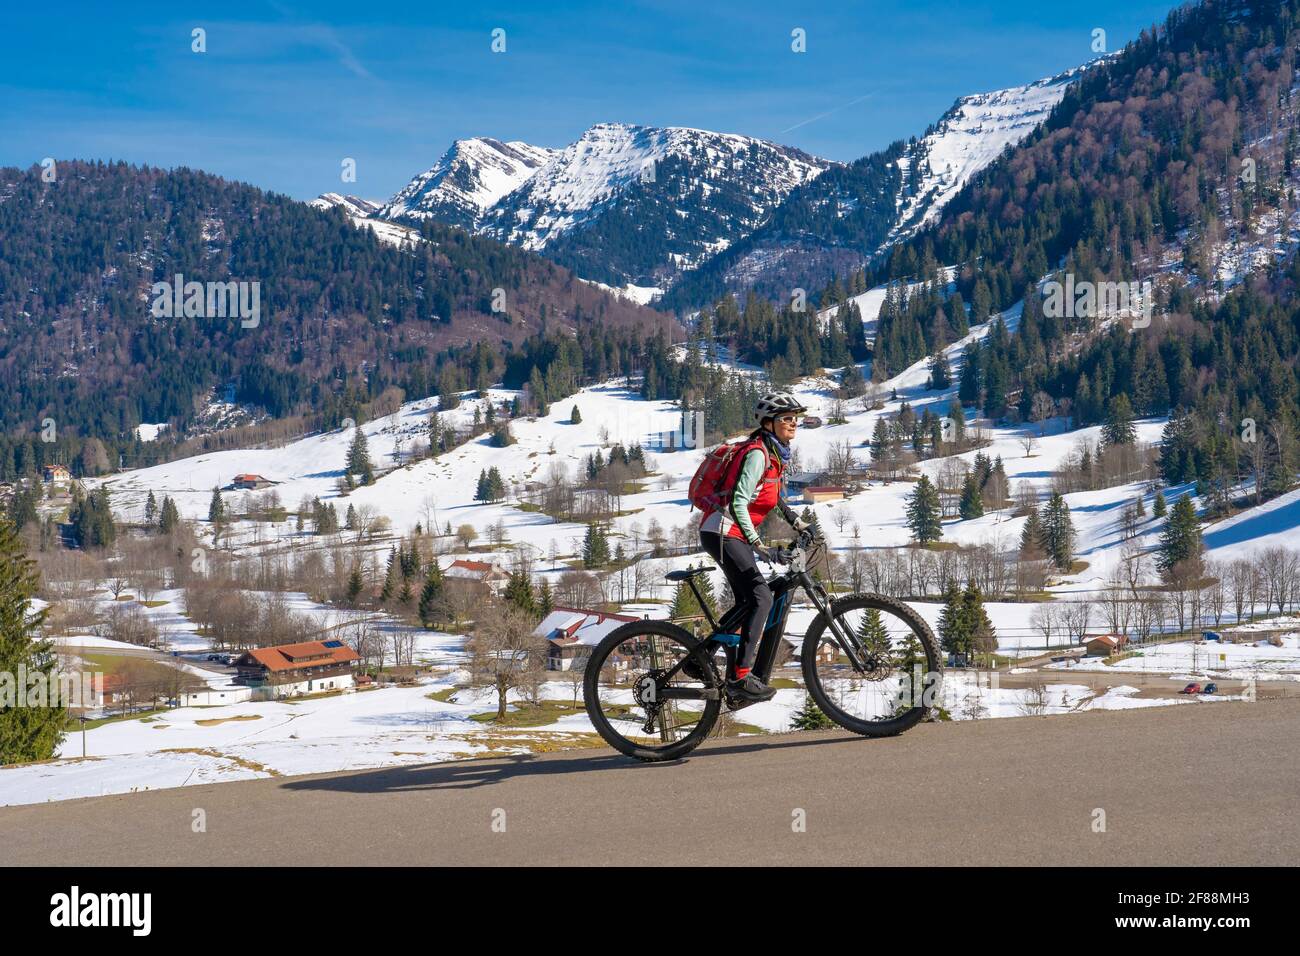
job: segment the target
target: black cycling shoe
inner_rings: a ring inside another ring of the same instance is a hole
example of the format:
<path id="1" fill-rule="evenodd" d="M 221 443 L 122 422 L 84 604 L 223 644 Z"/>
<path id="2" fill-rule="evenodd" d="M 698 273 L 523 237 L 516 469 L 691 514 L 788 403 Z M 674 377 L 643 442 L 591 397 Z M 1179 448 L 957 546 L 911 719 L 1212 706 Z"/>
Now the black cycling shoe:
<path id="1" fill-rule="evenodd" d="M 727 692 L 731 696 L 747 702 L 754 703 L 770 700 L 776 695 L 776 689 L 769 686 L 751 672 L 744 678 L 740 680 L 727 682 Z"/>

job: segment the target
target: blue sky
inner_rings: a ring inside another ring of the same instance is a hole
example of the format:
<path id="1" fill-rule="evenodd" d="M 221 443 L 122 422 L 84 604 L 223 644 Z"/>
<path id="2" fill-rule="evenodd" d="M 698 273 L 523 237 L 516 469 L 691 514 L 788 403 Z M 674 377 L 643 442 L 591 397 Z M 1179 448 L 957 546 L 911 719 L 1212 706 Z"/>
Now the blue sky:
<path id="1" fill-rule="evenodd" d="M 28 166 L 44 157 L 118 159 L 164 166 L 188 165 L 306 199 L 329 189 L 384 199 L 437 159 L 455 138 L 484 135 L 559 147 L 601 121 L 688 126 L 759 136 L 847 162 L 908 135 L 918 135 L 960 95 L 1028 82 L 1091 59 L 1092 30 L 1102 28 L 1113 51 L 1165 16 L 1167 4 L 1135 2 L 829 2 L 610 2 L 308 3 L 274 1 L 250 3 L 8 3 L 0 44 L 0 165 Z M 357 160 L 357 183 L 340 182 L 342 158 Z M 191 30 L 206 30 L 207 53 L 192 52 Z M 806 30 L 806 53 L 791 51 L 793 29 Z M 492 53 L 492 30 L 505 30 L 505 53 Z"/>

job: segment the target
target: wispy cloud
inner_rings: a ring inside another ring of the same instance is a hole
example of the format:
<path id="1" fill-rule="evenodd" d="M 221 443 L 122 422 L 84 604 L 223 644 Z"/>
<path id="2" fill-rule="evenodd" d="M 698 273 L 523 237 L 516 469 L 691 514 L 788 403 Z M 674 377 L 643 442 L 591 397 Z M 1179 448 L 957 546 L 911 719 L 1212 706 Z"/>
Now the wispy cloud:
<path id="1" fill-rule="evenodd" d="M 294 36 L 307 44 L 332 54 L 343 67 L 358 77 L 371 80 L 376 79 L 331 26 L 318 22 L 302 23 L 292 22 L 290 24 Z M 285 5 L 271 0 L 270 6 L 287 21 L 295 21 L 299 19 L 296 13 Z"/>
<path id="2" fill-rule="evenodd" d="M 832 115 L 835 113 L 861 102 L 876 95 L 873 91 L 870 93 L 864 94 L 849 101 L 817 115 L 801 121 L 787 128 L 780 131 L 780 136 Z"/>

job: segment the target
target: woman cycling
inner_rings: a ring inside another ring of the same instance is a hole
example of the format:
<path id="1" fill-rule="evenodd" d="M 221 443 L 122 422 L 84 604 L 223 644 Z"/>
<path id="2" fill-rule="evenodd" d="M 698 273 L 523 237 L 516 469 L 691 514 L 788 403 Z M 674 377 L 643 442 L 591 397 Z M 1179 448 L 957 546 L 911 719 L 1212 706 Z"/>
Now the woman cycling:
<path id="1" fill-rule="evenodd" d="M 733 468 L 737 468 L 728 505 L 705 515 L 700 527 L 700 539 L 706 551 L 719 562 L 735 597 L 737 606 L 748 605 L 749 613 L 741 630 L 735 679 L 727 681 L 730 694 L 751 701 L 769 700 L 776 692 L 751 672 L 774 597 L 754 557 L 773 563 L 779 556 L 765 547 L 756 529 L 774 507 L 799 532 L 809 527 L 809 523 L 797 516 L 784 500 L 784 474 L 791 457 L 790 445 L 797 429 L 799 415 L 807 410 L 790 393 L 765 393 L 756 404 L 755 417 L 760 423 L 751 436 L 751 447 L 744 451 Z"/>

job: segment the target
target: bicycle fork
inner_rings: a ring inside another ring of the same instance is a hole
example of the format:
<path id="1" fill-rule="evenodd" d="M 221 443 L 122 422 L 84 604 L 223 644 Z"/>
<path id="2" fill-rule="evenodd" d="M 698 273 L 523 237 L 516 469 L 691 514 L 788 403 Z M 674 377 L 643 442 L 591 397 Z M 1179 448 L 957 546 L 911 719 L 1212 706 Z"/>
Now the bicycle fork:
<path id="1" fill-rule="evenodd" d="M 801 572 L 800 583 L 814 605 L 827 622 L 827 627 L 833 640 L 845 655 L 855 670 L 865 675 L 869 669 L 862 653 L 863 649 L 861 644 L 851 632 L 847 632 L 833 616 L 831 603 L 822 587 L 812 580 L 806 572 Z"/>

